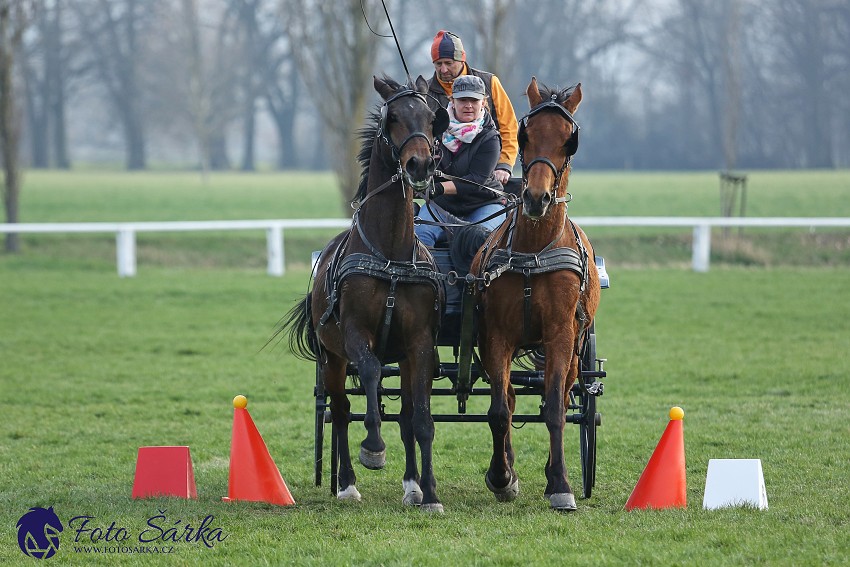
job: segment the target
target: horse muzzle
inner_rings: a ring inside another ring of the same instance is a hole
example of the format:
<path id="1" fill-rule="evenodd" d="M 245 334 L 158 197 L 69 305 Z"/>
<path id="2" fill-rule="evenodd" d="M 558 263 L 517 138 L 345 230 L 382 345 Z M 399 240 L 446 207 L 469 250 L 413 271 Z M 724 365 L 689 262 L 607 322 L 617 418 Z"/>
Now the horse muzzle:
<path id="1" fill-rule="evenodd" d="M 404 169 L 404 175 L 406 183 L 416 191 L 424 191 L 429 185 L 436 170 L 436 165 L 434 160 L 430 155 L 424 158 L 414 155 L 409 158 L 406 163 Z"/>
<path id="2" fill-rule="evenodd" d="M 527 217 L 533 220 L 538 220 L 546 214 L 550 205 L 553 201 L 553 197 L 550 191 L 546 190 L 539 192 L 538 196 L 533 195 L 531 190 L 527 188 L 522 191 L 521 195 L 523 206 L 523 214 Z"/>

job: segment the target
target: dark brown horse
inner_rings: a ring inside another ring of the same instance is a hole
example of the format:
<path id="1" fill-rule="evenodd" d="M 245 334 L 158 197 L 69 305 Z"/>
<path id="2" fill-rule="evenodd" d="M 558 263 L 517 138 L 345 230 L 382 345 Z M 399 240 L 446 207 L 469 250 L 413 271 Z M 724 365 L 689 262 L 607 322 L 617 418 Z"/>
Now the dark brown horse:
<path id="1" fill-rule="evenodd" d="M 523 179 L 520 206 L 491 237 L 475 258 L 472 269 L 490 282 L 481 295 L 479 342 L 483 367 L 491 381 L 491 401 L 488 417 L 493 439 L 493 456 L 484 480 L 499 501 L 514 500 L 519 490 L 511 438 L 511 423 L 515 405 L 515 395 L 509 376 L 512 358 L 518 349 L 542 346 L 545 353 L 543 414 L 550 437 L 549 457 L 545 469 L 547 481 L 545 493 L 553 510 L 575 510 L 575 498 L 567 478 L 563 444 L 566 402 L 579 371 L 579 355 L 585 331 L 592 323 L 600 297 L 598 273 L 592 263 L 593 250 L 584 232 L 567 217 L 569 163 L 578 146 L 578 126 L 572 116 L 582 99 L 581 86 L 563 90 L 539 87 L 533 77 L 527 89 L 531 110 L 520 122 L 519 140 Z"/>
<path id="2" fill-rule="evenodd" d="M 439 136 L 449 123 L 445 111 L 433 113 L 426 102 L 427 84 L 420 75 L 414 85 L 402 85 L 386 77 L 373 79 L 375 88 L 385 102 L 369 127 L 361 131 L 363 141 L 359 158 L 363 168 L 352 228 L 333 239 L 319 256 L 313 290 L 290 313 L 287 324 L 294 353 L 317 361 L 319 374 L 328 393 L 340 459 L 337 498 L 360 500 L 348 447 L 349 402 L 345 390 L 347 364 L 355 365 L 368 402 L 364 422 L 368 434 L 361 444 L 360 461 L 368 469 L 381 469 L 385 463 L 385 444 L 381 436 L 378 392 L 383 362 L 400 361 L 402 395 L 400 429 L 406 455 L 403 503 L 441 512 L 432 465 L 433 420 L 430 411 L 430 394 L 435 362 L 435 340 L 441 309 L 439 288 L 434 277 L 435 270 L 431 256 L 414 236 L 413 193 L 427 189 L 435 170 L 432 148 L 435 136 Z M 421 478 L 416 463 L 416 442 L 421 452 Z"/>

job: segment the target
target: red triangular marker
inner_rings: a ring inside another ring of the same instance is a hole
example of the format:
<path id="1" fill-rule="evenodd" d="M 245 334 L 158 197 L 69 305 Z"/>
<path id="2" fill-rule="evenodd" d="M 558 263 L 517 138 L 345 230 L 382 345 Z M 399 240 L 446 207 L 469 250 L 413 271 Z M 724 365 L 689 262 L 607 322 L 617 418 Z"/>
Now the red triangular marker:
<path id="1" fill-rule="evenodd" d="M 270 455 L 266 445 L 247 410 L 243 407 L 235 407 L 234 412 L 230 464 L 228 495 L 224 500 L 238 500 L 264 502 L 283 506 L 295 504 L 282 476 Z"/>
<path id="2" fill-rule="evenodd" d="M 150 447 L 139 447 L 132 493 L 132 499 L 152 497 L 169 496 L 184 498 L 197 498 L 192 462 L 188 446 L 148 446 Z"/>
<path id="3" fill-rule="evenodd" d="M 676 407 L 670 410 L 671 419 L 625 506 L 626 510 L 650 508 L 660 509 L 675 507 L 685 508 L 687 504 L 685 461 L 682 410 Z"/>

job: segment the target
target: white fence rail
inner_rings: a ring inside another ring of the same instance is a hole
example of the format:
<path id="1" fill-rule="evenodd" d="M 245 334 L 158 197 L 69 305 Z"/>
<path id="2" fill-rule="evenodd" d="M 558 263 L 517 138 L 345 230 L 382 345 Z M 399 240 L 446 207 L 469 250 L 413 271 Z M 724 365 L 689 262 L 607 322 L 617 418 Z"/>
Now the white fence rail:
<path id="1" fill-rule="evenodd" d="M 267 246 L 267 273 L 273 276 L 281 276 L 285 273 L 284 230 L 293 229 L 348 228 L 352 222 L 348 219 L 289 219 L 283 220 L 205 221 L 93 223 L 32 223 L 0 224 L 0 233 L 115 233 L 118 276 L 131 277 L 136 275 L 136 233 L 143 232 L 265 230 Z M 715 227 L 752 227 L 756 228 L 787 227 L 809 228 L 850 227 L 850 217 L 803 218 L 793 217 L 732 218 L 727 217 L 577 217 L 573 219 L 583 227 L 596 226 L 621 227 L 693 227 L 692 269 L 699 272 L 708 271 L 711 245 L 711 229 Z"/>

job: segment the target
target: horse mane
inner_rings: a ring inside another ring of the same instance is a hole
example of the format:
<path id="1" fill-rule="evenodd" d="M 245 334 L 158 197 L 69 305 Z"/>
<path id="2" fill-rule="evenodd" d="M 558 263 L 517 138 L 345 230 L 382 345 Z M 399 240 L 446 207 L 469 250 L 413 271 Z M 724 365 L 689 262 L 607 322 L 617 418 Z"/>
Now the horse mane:
<path id="1" fill-rule="evenodd" d="M 357 136 L 360 140 L 361 144 L 357 159 L 362 168 L 360 180 L 357 192 L 351 202 L 362 200 L 367 194 L 370 161 L 380 121 L 380 109 L 383 104 L 383 102 L 376 105 L 373 110 L 368 113 L 365 125 L 357 131 Z M 384 74 L 381 79 L 393 89 L 393 94 L 405 89 L 411 89 L 416 90 L 415 86 L 409 83 L 405 84 L 401 84 Z"/>
<path id="2" fill-rule="evenodd" d="M 542 84 L 538 84 L 538 90 L 544 102 L 553 99 L 553 94 L 555 102 L 562 104 L 572 95 L 577 85 L 575 85 L 565 88 L 557 87 L 559 86 L 552 87 Z"/>

